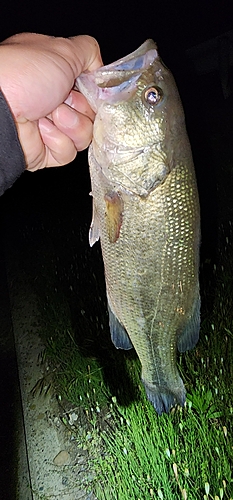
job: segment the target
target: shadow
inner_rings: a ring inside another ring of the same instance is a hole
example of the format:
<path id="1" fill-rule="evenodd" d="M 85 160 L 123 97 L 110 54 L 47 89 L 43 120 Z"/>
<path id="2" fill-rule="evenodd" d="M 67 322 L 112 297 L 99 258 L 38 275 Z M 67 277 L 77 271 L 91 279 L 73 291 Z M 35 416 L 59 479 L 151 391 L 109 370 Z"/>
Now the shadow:
<path id="1" fill-rule="evenodd" d="M 126 405 L 138 398 L 138 376 L 130 374 L 130 360 L 137 358 L 135 352 L 124 352 L 116 350 L 111 341 L 108 320 L 103 262 L 99 242 L 90 249 L 88 235 L 92 212 L 89 174 L 86 162 L 86 155 L 79 157 L 79 165 L 67 166 L 64 173 L 61 168 L 51 175 L 51 171 L 26 176 L 5 195 L 5 228 L 12 259 L 16 259 L 19 265 L 30 279 L 31 285 L 43 300 L 56 303 L 56 309 L 60 315 L 60 320 L 65 325 L 71 316 L 72 333 L 79 352 L 85 359 L 94 358 L 98 363 L 102 371 L 105 383 L 111 394 L 115 395 L 120 403 Z M 59 323 L 59 318 L 54 317 L 54 321 Z M 56 175 L 56 184 L 54 184 L 54 175 Z"/>
<path id="2" fill-rule="evenodd" d="M 19 478 L 19 462 L 23 460 L 26 465 L 25 450 L 25 441 L 21 397 L 19 383 L 17 362 L 14 341 L 14 337 L 11 316 L 10 300 L 9 300 L 7 279 L 3 252 L 1 244 L 0 251 L 0 349 L 0 399 L 1 403 L 0 408 L 0 421 L 1 421 L 0 434 L 0 498 L 7 500 L 18 498 L 19 488 L 18 481 L 22 482 L 22 478 Z M 31 498 L 29 489 L 27 495 L 27 500 Z M 25 476 L 28 476 L 28 484 L 29 480 L 28 471 L 25 470 Z M 1 239 L 3 241 L 3 235 L 0 229 Z"/>
<path id="3" fill-rule="evenodd" d="M 68 301 L 71 314 L 73 330 L 75 333 L 75 341 L 79 350 L 84 357 L 97 359 L 103 373 L 104 381 L 111 394 L 116 396 L 118 401 L 122 405 L 128 405 L 139 398 L 138 387 L 139 375 L 134 373 L 130 373 L 131 361 L 138 358 L 134 350 L 128 351 L 117 350 L 111 341 L 110 335 L 105 286 L 104 271 L 100 245 L 96 244 L 94 248 L 89 248 L 85 243 L 80 253 L 75 252 L 75 260 L 69 261 L 66 256 L 65 262 L 61 260 L 61 266 L 66 275 L 68 271 L 67 265 L 74 271 L 76 265 L 76 270 L 73 274 L 72 283 L 72 293 L 68 287 L 68 283 L 62 283 L 64 293 Z"/>

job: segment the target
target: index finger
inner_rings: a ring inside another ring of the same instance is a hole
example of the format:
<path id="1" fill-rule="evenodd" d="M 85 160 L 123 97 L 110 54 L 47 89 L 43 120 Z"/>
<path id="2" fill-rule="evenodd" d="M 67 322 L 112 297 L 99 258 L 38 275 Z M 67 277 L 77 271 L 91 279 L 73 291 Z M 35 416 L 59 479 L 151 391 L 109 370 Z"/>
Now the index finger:
<path id="1" fill-rule="evenodd" d="M 76 77 L 78 77 L 81 72 L 88 71 L 93 71 L 97 69 L 103 65 L 103 63 L 98 42 L 92 37 L 88 35 L 78 35 L 80 36 L 70 37 L 69 39 L 73 45 L 73 53 L 75 56 L 75 60 L 73 61 L 76 67 Z"/>

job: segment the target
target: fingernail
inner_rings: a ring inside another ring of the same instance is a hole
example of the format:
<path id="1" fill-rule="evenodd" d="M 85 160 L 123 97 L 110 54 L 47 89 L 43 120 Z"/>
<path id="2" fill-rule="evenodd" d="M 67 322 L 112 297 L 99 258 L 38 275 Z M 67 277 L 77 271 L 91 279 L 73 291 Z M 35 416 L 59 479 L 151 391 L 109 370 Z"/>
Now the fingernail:
<path id="1" fill-rule="evenodd" d="M 78 113 L 74 110 L 71 108 L 67 106 L 61 106 L 61 107 L 57 109 L 57 119 L 60 124 L 64 127 L 72 128 L 76 126 L 77 125 L 79 120 L 78 117 Z"/>
<path id="2" fill-rule="evenodd" d="M 48 119 L 47 118 L 43 118 L 39 120 L 39 127 L 42 133 L 48 133 L 53 132 L 54 128 L 54 124 Z"/>
<path id="3" fill-rule="evenodd" d="M 69 106 L 72 106 L 73 101 L 72 97 L 72 93 L 70 93 L 67 98 L 67 99 L 63 102 Z"/>

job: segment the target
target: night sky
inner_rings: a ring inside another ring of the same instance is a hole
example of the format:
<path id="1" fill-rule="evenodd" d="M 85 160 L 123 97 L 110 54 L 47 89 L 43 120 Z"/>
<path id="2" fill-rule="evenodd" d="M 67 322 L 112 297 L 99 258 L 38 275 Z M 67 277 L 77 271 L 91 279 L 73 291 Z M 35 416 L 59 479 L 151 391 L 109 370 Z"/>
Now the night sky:
<path id="1" fill-rule="evenodd" d="M 211 0 L 207 1 L 181 1 L 167 0 L 141 1 L 82 0 L 71 1 L 59 0 L 45 0 L 33 2 L 26 0 L 18 2 L 14 0 L 2 0 L 1 5 L 1 39 L 21 31 L 31 31 L 58 36 L 68 36 L 80 34 L 88 34 L 96 37 L 101 47 L 104 62 L 109 63 L 135 49 L 148 38 L 153 38 L 158 44 L 164 58 L 171 66 L 173 60 L 179 59 L 181 51 L 202 41 L 206 40 L 232 28 L 233 22 L 232 13 L 233 9 L 232 2 Z"/>

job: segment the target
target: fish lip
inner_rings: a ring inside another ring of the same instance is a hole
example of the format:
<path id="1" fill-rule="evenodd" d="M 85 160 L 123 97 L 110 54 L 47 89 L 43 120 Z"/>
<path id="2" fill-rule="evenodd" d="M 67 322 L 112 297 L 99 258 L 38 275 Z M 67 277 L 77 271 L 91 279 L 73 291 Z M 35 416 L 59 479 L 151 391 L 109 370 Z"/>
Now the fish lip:
<path id="1" fill-rule="evenodd" d="M 99 68 L 94 72 L 95 74 L 96 83 L 100 88 L 102 85 L 106 86 L 109 82 L 109 86 L 117 86 L 111 83 L 111 79 L 114 77 L 122 81 L 126 81 L 133 77 L 137 76 L 137 79 L 141 75 L 143 71 L 147 69 L 154 61 L 158 56 L 156 45 L 149 40 L 143 44 L 136 50 L 130 54 L 108 65 Z"/>
<path id="2" fill-rule="evenodd" d="M 107 72 L 112 70 L 112 68 L 118 68 L 118 70 L 122 69 L 125 71 L 126 69 L 126 67 L 125 69 L 119 67 L 130 61 L 132 62 L 134 60 L 141 56 L 144 56 L 147 52 L 152 51 L 154 52 L 154 57 L 158 57 L 157 47 L 155 43 L 152 39 L 148 39 L 140 46 L 134 51 L 127 55 L 122 58 L 119 59 L 114 62 L 107 65 L 101 67 L 96 70 L 95 72 Z M 139 68 L 135 68 L 135 70 L 141 69 Z M 133 66 L 131 69 L 133 70 Z"/>
<path id="3" fill-rule="evenodd" d="M 76 79 L 75 88 L 81 92 L 87 99 L 93 110 L 96 112 L 100 103 L 104 101 L 108 102 L 108 100 L 112 103 L 116 101 L 128 99 L 131 94 L 136 91 L 137 85 L 137 81 L 145 70 L 149 68 L 158 57 L 157 47 L 153 40 L 150 39 L 145 42 L 136 50 L 130 54 L 108 65 L 103 66 L 92 72 L 84 72 Z"/>

